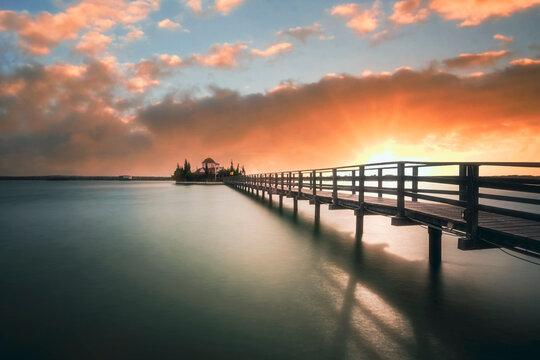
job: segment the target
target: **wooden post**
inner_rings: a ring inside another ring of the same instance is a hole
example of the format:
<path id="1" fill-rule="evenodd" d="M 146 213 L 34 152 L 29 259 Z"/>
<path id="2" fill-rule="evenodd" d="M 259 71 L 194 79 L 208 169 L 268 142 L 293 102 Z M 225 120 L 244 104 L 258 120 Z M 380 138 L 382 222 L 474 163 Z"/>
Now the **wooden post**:
<path id="1" fill-rule="evenodd" d="M 404 207 L 405 201 L 404 202 L 405 181 L 405 165 L 402 161 L 397 164 L 397 212 L 396 217 L 404 217 Z"/>
<path id="2" fill-rule="evenodd" d="M 362 240 L 364 223 L 364 213 L 363 208 L 359 208 L 354 211 L 354 213 L 356 217 L 356 225 L 355 238 L 358 243 Z"/>
<path id="3" fill-rule="evenodd" d="M 332 197 L 333 205 L 337 206 L 338 204 L 338 197 L 337 178 L 337 169 L 335 168 L 333 169 L 332 170 L 332 174 L 333 188 Z"/>
<path id="4" fill-rule="evenodd" d="M 262 177 L 262 199 L 265 200 L 266 181 L 266 174 L 263 174 Z"/>
<path id="5" fill-rule="evenodd" d="M 272 197 L 273 193 L 272 184 L 272 174 L 269 174 L 269 184 L 268 188 L 269 202 L 269 207 L 272 207 Z"/>
<path id="6" fill-rule="evenodd" d="M 429 263 L 432 265 L 439 265 L 441 262 L 441 240 L 442 230 L 429 226 L 428 228 L 429 240 Z"/>
<path id="7" fill-rule="evenodd" d="M 315 216 L 314 222 L 315 220 L 315 225 L 319 225 L 320 221 L 320 202 L 316 201 L 315 202 L 315 211 L 314 218 Z"/>
<path id="8" fill-rule="evenodd" d="M 299 197 L 295 196 L 293 198 L 293 214 L 296 218 L 298 211 L 298 198 Z"/>
<path id="9" fill-rule="evenodd" d="M 302 171 L 299 172 L 298 189 L 298 198 L 301 198 L 302 194 L 303 180 L 303 175 Z"/>
<path id="10" fill-rule="evenodd" d="M 320 191 L 323 191 L 323 187 L 322 183 L 323 181 L 322 176 L 323 178 L 323 172 L 320 172 L 319 175 L 320 176 L 319 181 L 319 185 Z"/>
<path id="11" fill-rule="evenodd" d="M 358 200 L 359 204 L 363 207 L 364 200 L 365 184 L 365 169 L 363 165 L 362 165 L 360 166 L 359 167 L 359 179 L 358 196 Z"/>
<path id="12" fill-rule="evenodd" d="M 364 190 L 365 170 L 362 164 L 359 168 L 358 175 L 359 179 L 358 186 L 358 207 L 355 211 L 356 221 L 356 231 L 355 233 L 356 241 L 359 242 L 361 241 L 363 236 L 364 218 Z"/>
<path id="13" fill-rule="evenodd" d="M 316 196 L 316 192 L 317 194 L 316 187 L 316 172 L 314 169 L 312 172 L 312 192 L 314 199 Z"/>
<path id="14" fill-rule="evenodd" d="M 414 166 L 412 169 L 412 174 L 413 178 L 412 183 L 412 192 L 416 194 L 418 191 L 418 166 Z M 412 200 L 413 202 L 417 202 L 418 200 L 418 198 L 414 196 L 413 195 Z"/>
<path id="15" fill-rule="evenodd" d="M 352 170 L 352 193 L 353 195 L 356 194 L 356 170 Z"/>
<path id="16" fill-rule="evenodd" d="M 256 175 L 255 176 L 255 181 L 256 193 L 256 197 L 259 198 L 259 185 L 260 177 L 259 179 L 260 175 L 258 174 Z"/>
<path id="17" fill-rule="evenodd" d="M 289 172 L 288 179 L 288 195 L 291 196 L 292 184 L 292 179 L 291 181 L 292 173 L 293 172 Z"/>
<path id="18" fill-rule="evenodd" d="M 479 170 L 479 165 L 467 165 L 467 206 L 466 210 L 467 232 L 467 237 L 475 243 L 478 239 L 478 216 L 479 194 L 478 184 Z"/>
<path id="19" fill-rule="evenodd" d="M 383 181 L 382 178 L 383 174 L 383 170 L 384 169 L 380 168 L 378 170 L 378 188 L 381 189 L 382 189 L 383 185 Z M 383 196 L 382 190 L 378 191 L 378 196 L 379 198 Z"/>
<path id="20" fill-rule="evenodd" d="M 281 191 L 283 194 L 284 186 L 284 174 L 282 171 L 281 176 Z"/>
<path id="21" fill-rule="evenodd" d="M 462 201 L 467 201 L 467 166 L 465 165 L 459 165 L 459 176 L 460 180 L 459 189 L 459 200 Z"/>

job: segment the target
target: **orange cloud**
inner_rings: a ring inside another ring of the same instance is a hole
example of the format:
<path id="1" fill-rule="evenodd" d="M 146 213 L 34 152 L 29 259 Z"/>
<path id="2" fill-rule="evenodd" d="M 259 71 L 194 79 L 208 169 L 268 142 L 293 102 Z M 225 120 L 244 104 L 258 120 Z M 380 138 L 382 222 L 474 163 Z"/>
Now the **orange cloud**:
<path id="1" fill-rule="evenodd" d="M 486 20 L 499 17 L 508 17 L 516 12 L 524 10 L 534 6 L 540 4 L 540 0 L 431 0 L 429 5 L 431 10 L 437 12 L 446 20 L 454 20 L 461 21 L 460 26 L 473 26 L 478 25 Z"/>
<path id="2" fill-rule="evenodd" d="M 249 172 L 255 169 L 262 171 L 330 166 L 365 161 L 371 156 L 370 151 L 388 143 L 395 144 L 395 149 L 412 149 L 409 156 L 427 159 L 463 160 L 534 161 L 540 152 L 540 145 L 537 140 L 540 129 L 540 104 L 537 100 L 540 80 L 540 64 L 530 61 L 474 78 L 462 77 L 434 70 L 418 71 L 401 69 L 392 74 L 361 77 L 348 75 L 326 76 L 317 82 L 303 85 L 286 81 L 276 91 L 243 95 L 231 90 L 212 88 L 211 95 L 200 98 L 170 95 L 150 105 L 140 93 L 117 98 L 117 89 L 124 86 L 125 78 L 114 69 L 114 59 L 90 60 L 86 65 L 55 64 L 50 66 L 33 65 L 18 69 L 9 74 L 0 73 L 2 120 L 0 124 L 0 174 L 7 175 L 64 173 L 75 174 L 117 174 L 169 175 L 176 162 L 186 157 L 194 161 L 208 154 L 225 161 L 232 158 L 245 164 Z M 142 62 L 133 68 L 134 74 L 150 81 L 159 76 L 165 62 L 177 63 L 173 54 Z M 206 136 L 210 128 L 215 136 Z"/>
<path id="3" fill-rule="evenodd" d="M 209 97 L 179 101 L 169 99 L 143 109 L 136 118 L 158 141 L 162 158 L 170 158 L 169 163 L 174 165 L 177 158 L 198 158 L 200 153 L 210 152 L 218 158 L 233 158 L 245 163 L 248 169 L 256 168 L 262 171 L 330 166 L 340 163 L 359 161 L 357 156 L 386 141 L 394 141 L 397 147 L 415 147 L 417 158 L 448 159 L 448 154 L 454 154 L 453 160 L 472 160 L 458 156 L 477 154 L 475 160 L 535 160 L 540 147 L 536 139 L 540 131 L 538 120 L 540 105 L 537 101 L 537 84 L 540 80 L 540 65 L 523 67 L 512 67 L 480 77 L 460 77 L 443 72 L 400 70 L 393 74 L 359 77 L 344 75 L 337 77 L 326 76 L 317 83 L 302 85 L 285 82 L 265 94 L 254 94 L 243 96 L 233 90 L 213 89 L 214 94 Z M 221 136 L 209 139 L 197 135 L 210 128 Z M 302 136 L 298 137 L 298 129 L 302 129 Z"/>
<path id="4" fill-rule="evenodd" d="M 18 34 L 20 46 L 31 54 L 38 55 L 47 55 L 53 47 L 65 40 L 76 39 L 80 30 L 89 28 L 99 32 L 109 29 L 117 23 L 128 24 L 140 21 L 145 18 L 149 12 L 156 10 L 159 6 L 159 0 L 139 0 L 132 2 L 121 0 L 102 1 L 98 0 L 84 0 L 79 3 L 68 7 L 66 11 L 53 15 L 45 11 L 37 16 L 32 16 L 25 13 L 20 14 L 12 11 L 0 11 L 0 30 L 14 32 Z"/>
<path id="5" fill-rule="evenodd" d="M 414 23 L 424 21 L 429 15 L 429 9 L 425 8 L 421 8 L 421 0 L 407 0 L 405 1 L 399 1 L 394 4 L 393 8 L 394 12 L 390 19 L 395 23 L 401 25 Z"/>
<path id="6" fill-rule="evenodd" d="M 523 58 L 521 59 L 512 60 L 509 64 L 521 66 L 538 65 L 540 64 L 540 60 L 535 60 L 528 58 Z"/>
<path id="7" fill-rule="evenodd" d="M 224 15 L 228 14 L 235 8 L 239 6 L 243 3 L 243 0 L 215 0 L 214 6 L 203 6 L 203 0 L 189 0 L 186 2 L 186 6 L 191 9 L 194 14 L 203 14 L 214 12 L 214 13 L 218 12 Z"/>
<path id="8" fill-rule="evenodd" d="M 511 44 L 514 40 L 515 39 L 511 36 L 506 36 L 499 34 L 497 34 L 492 37 L 496 40 L 499 40 L 501 46 L 507 46 Z"/>
<path id="9" fill-rule="evenodd" d="M 180 24 L 172 21 L 170 19 L 166 18 L 158 23 L 158 27 L 163 28 L 172 29 L 176 29 L 180 27 Z"/>
<path id="10" fill-rule="evenodd" d="M 231 11 L 236 7 L 240 6 L 242 4 L 243 0 L 216 0 L 215 11 L 222 12 L 223 14 L 227 14 Z"/>
<path id="11" fill-rule="evenodd" d="M 224 43 L 223 45 L 217 44 L 213 45 L 206 54 L 193 54 L 189 60 L 189 63 L 194 63 L 204 67 L 227 68 L 232 68 L 238 66 L 238 61 L 243 51 L 248 48 L 244 43 L 233 43 L 235 44 Z"/>
<path id="12" fill-rule="evenodd" d="M 81 41 L 75 46 L 75 50 L 80 53 L 86 53 L 94 56 L 106 50 L 111 42 L 113 42 L 111 38 L 98 32 L 93 31 L 89 31 L 81 37 Z"/>
<path id="13" fill-rule="evenodd" d="M 264 50 L 260 50 L 256 49 L 251 50 L 252 54 L 257 55 L 255 56 L 268 57 L 273 56 L 282 53 L 287 52 L 292 50 L 292 44 L 284 42 L 285 43 L 281 43 L 275 44 L 270 46 Z"/>
<path id="14" fill-rule="evenodd" d="M 170 67 L 176 67 L 181 65 L 182 63 L 182 59 L 176 55 L 173 55 L 163 54 L 159 57 L 163 64 Z"/>
<path id="15" fill-rule="evenodd" d="M 140 39 L 144 36 L 144 32 L 138 28 L 132 25 L 126 25 L 125 28 L 129 30 L 130 30 L 123 39 L 129 42 L 132 41 L 139 39 Z"/>
<path id="16" fill-rule="evenodd" d="M 343 17 L 349 19 L 346 26 L 352 29 L 356 35 L 364 35 L 376 29 L 378 25 L 378 21 L 377 18 L 379 14 L 379 2 L 375 1 L 370 9 L 363 10 L 358 4 L 352 3 L 335 6 L 331 9 L 331 14 Z"/>
<path id="17" fill-rule="evenodd" d="M 505 49 L 500 51 L 492 51 L 476 54 L 461 54 L 457 57 L 443 60 L 443 64 L 449 69 L 458 68 L 466 68 L 473 67 L 477 66 L 490 65 L 495 63 L 504 57 L 509 55 L 511 53 Z"/>

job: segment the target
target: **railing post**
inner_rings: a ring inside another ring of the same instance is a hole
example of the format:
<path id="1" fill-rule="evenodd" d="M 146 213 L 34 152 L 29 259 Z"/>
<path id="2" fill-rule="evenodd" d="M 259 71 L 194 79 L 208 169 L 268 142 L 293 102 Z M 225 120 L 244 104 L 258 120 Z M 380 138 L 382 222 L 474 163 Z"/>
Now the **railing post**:
<path id="1" fill-rule="evenodd" d="M 337 178 L 337 169 L 333 167 L 332 172 L 333 189 L 332 194 L 333 204 L 337 206 L 338 204 L 338 197 Z"/>
<path id="2" fill-rule="evenodd" d="M 399 162 L 397 165 L 397 217 L 404 217 L 404 207 L 405 201 L 404 202 L 405 181 L 405 165 L 403 162 Z"/>
<path id="3" fill-rule="evenodd" d="M 323 172 L 321 172 L 323 171 L 319 172 L 319 177 L 320 175 L 319 181 L 319 185 L 320 191 L 323 191 L 323 184 L 322 186 L 323 180 Z"/>
<path id="4" fill-rule="evenodd" d="M 316 196 L 316 172 L 314 169 L 312 172 L 312 192 L 314 199 Z"/>
<path id="5" fill-rule="evenodd" d="M 356 241 L 359 242 L 361 241 L 363 235 L 364 219 L 364 178 L 365 174 L 363 165 L 360 165 L 358 174 L 359 176 L 358 196 L 358 200 L 359 206 L 355 211 L 356 219 Z"/>
<path id="6" fill-rule="evenodd" d="M 356 187 L 355 189 L 356 183 L 356 178 L 355 180 L 356 174 L 356 170 L 352 170 L 352 193 L 353 195 L 356 194 Z"/>
<path id="7" fill-rule="evenodd" d="M 467 234 L 468 238 L 474 242 L 478 240 L 478 216 L 479 194 L 478 180 L 479 176 L 479 165 L 467 165 L 467 203 L 466 212 L 467 230 Z"/>
<path id="8" fill-rule="evenodd" d="M 273 178 L 272 174 L 268 174 L 268 189 L 269 203 L 269 207 L 272 207 L 272 196 L 273 192 L 272 185 L 272 178 Z"/>
<path id="9" fill-rule="evenodd" d="M 412 192 L 416 194 L 418 191 L 418 166 L 414 166 L 412 169 L 412 174 L 413 178 L 412 183 Z M 418 200 L 419 199 L 415 196 L 413 196 L 412 199 L 413 202 L 417 202 Z"/>
<path id="10" fill-rule="evenodd" d="M 299 172 L 298 189 L 298 197 L 300 198 L 302 193 L 303 181 L 303 175 L 302 171 Z"/>
<path id="11" fill-rule="evenodd" d="M 281 176 L 281 180 L 280 178 L 281 182 L 281 189 L 283 193 L 284 187 L 284 174 L 282 171 Z"/>
<path id="12" fill-rule="evenodd" d="M 358 196 L 358 201 L 363 208 L 364 199 L 365 184 L 365 168 L 362 164 L 359 167 L 359 177 Z"/>
<path id="13" fill-rule="evenodd" d="M 288 177 L 288 195 L 291 196 L 292 186 L 292 181 L 291 176 L 292 178 L 292 172 L 289 172 Z"/>
<path id="14" fill-rule="evenodd" d="M 465 165 L 459 165 L 459 175 L 460 179 L 459 190 L 459 200 L 462 201 L 467 201 L 467 166 Z"/>
<path id="15" fill-rule="evenodd" d="M 382 177 L 383 175 L 383 170 L 384 169 L 380 168 L 378 170 L 378 189 L 382 189 L 378 191 L 378 196 L 380 199 L 383 195 L 382 191 L 383 183 Z"/>

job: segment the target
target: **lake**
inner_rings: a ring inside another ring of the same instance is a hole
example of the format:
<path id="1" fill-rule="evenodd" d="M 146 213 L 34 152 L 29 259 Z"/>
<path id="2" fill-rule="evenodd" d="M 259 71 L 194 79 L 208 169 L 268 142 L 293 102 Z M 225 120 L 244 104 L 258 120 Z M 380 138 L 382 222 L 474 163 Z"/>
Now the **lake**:
<path id="1" fill-rule="evenodd" d="M 464 252 L 457 249 L 457 237 L 443 235 L 442 266 L 438 269 L 429 267 L 427 230 L 422 227 L 391 227 L 389 217 L 366 216 L 363 244 L 355 244 L 353 211 L 331 211 L 321 207 L 321 227 L 314 229 L 312 206 L 300 201 L 298 219 L 292 216 L 292 199 L 286 199 L 283 211 L 225 186 L 176 186 L 168 182 L 102 181 L 0 181 L 0 358 L 5 359 L 379 359 L 537 359 L 540 355 L 540 267 L 511 257 L 497 249 Z"/>

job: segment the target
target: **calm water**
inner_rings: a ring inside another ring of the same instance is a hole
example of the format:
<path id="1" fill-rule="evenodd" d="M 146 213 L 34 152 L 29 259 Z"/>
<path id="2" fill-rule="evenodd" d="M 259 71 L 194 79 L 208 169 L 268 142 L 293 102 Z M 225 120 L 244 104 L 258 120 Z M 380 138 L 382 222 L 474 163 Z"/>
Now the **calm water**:
<path id="1" fill-rule="evenodd" d="M 314 231 L 312 221 L 313 207 L 301 201 L 299 220 L 292 220 L 290 198 L 283 213 L 227 187 L 177 186 L 167 183 L 111 182 L 0 182 L 0 359 L 178 359 L 195 358 L 278 359 L 477 359 L 540 358 L 540 267 L 520 261 L 498 251 L 462 252 L 456 249 L 457 238 L 443 236 L 443 263 L 439 271 L 431 270 L 427 262 L 427 232 L 423 227 L 391 228 L 388 217 L 366 216 L 364 243 L 356 248 L 352 236 L 354 218 L 351 211 L 322 211 L 321 231 Z"/>

